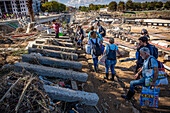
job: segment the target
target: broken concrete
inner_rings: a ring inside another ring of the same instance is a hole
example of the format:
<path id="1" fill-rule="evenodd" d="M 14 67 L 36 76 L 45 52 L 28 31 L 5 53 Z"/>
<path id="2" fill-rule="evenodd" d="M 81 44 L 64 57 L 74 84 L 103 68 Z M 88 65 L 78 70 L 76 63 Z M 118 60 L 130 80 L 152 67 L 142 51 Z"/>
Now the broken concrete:
<path id="1" fill-rule="evenodd" d="M 169 60 L 170 60 L 170 54 L 166 54 L 164 57 L 164 59 Z"/>
<path id="2" fill-rule="evenodd" d="M 67 39 L 60 39 L 56 38 L 58 39 L 50 38 L 46 38 L 48 37 L 44 38 L 40 37 L 42 38 L 36 39 L 36 43 L 47 43 L 49 41 L 54 41 L 63 42 L 72 43 L 72 41 L 71 40 L 66 38 Z"/>
<path id="3" fill-rule="evenodd" d="M 76 81 L 71 81 L 71 83 L 72 89 L 77 90 L 78 90 L 78 87 Z"/>
<path id="4" fill-rule="evenodd" d="M 73 43 L 64 42 L 60 42 L 53 40 L 52 43 L 54 45 L 62 46 L 67 47 L 73 47 Z"/>
<path id="5" fill-rule="evenodd" d="M 40 44 L 45 43 L 47 43 L 47 39 L 46 39 L 39 38 L 35 40 L 35 42 Z"/>
<path id="6" fill-rule="evenodd" d="M 41 35 L 42 38 L 54 38 L 55 36 L 55 34 L 49 34 L 47 35 L 46 33 L 45 35 Z M 55 39 L 71 39 L 67 36 L 68 37 L 63 36 L 61 36 L 58 38 Z"/>
<path id="7" fill-rule="evenodd" d="M 22 57 L 22 61 L 24 62 L 28 62 L 30 63 L 34 61 L 35 61 L 40 64 L 43 65 L 51 66 L 52 67 L 56 67 L 68 69 L 81 70 L 82 68 L 82 63 L 71 61 L 59 59 L 54 58 L 46 57 L 41 56 L 32 54 L 24 54 Z"/>
<path id="8" fill-rule="evenodd" d="M 134 45 L 137 46 L 139 44 L 136 42 L 134 42 Z"/>
<path id="9" fill-rule="evenodd" d="M 123 35 L 121 39 L 124 40 L 125 40 L 125 37 Z"/>
<path id="10" fill-rule="evenodd" d="M 35 44 L 31 47 L 36 48 L 40 48 L 53 50 L 60 51 L 71 52 L 76 53 L 76 49 L 75 48 L 65 47 L 61 46 L 49 45 Z"/>
<path id="11" fill-rule="evenodd" d="M 0 51 L 16 51 L 20 50 L 20 48 L 0 48 Z"/>
<path id="12" fill-rule="evenodd" d="M 33 48 L 29 48 L 28 51 L 29 53 L 33 53 L 33 52 L 42 54 L 43 56 L 47 56 L 57 58 L 63 59 L 76 60 L 78 59 L 78 54 L 65 52 L 52 50 L 44 49 Z"/>
<path id="13" fill-rule="evenodd" d="M 130 40 L 130 44 L 133 44 L 135 42 L 132 40 Z"/>
<path id="14" fill-rule="evenodd" d="M 97 105 L 99 98 L 97 94 L 95 93 L 90 93 L 82 91 L 76 91 L 69 89 L 59 87 L 53 86 L 45 85 L 43 86 L 45 90 L 48 94 L 50 98 L 59 100 L 69 102 L 75 102 L 77 101 L 82 103 L 83 104 L 90 105 L 94 106 Z"/>
<path id="15" fill-rule="evenodd" d="M 89 76 L 85 73 L 78 72 L 70 70 L 60 69 L 49 67 L 38 65 L 30 64 L 25 62 L 21 63 L 18 62 L 14 64 L 15 68 L 15 71 L 22 71 L 24 69 L 28 71 L 32 72 L 41 76 L 53 77 L 67 79 L 76 80 L 82 82 L 86 82 L 88 77 Z"/>
<path id="16" fill-rule="evenodd" d="M 66 42 L 71 43 L 73 42 L 69 39 L 53 39 L 59 42 Z"/>
<path id="17" fill-rule="evenodd" d="M 127 38 L 126 37 L 125 41 L 128 42 L 131 40 Z"/>

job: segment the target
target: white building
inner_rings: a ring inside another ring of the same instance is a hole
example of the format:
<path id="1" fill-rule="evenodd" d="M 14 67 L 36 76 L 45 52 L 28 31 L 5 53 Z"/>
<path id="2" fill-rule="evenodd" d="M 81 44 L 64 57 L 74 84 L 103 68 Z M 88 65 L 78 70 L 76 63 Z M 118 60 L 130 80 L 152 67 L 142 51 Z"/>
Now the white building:
<path id="1" fill-rule="evenodd" d="M 5 13 L 12 14 L 24 14 L 28 15 L 29 13 L 28 14 L 27 1 L 29 0 L 0 0 L 0 14 L 7 14 Z M 41 3 L 41 1 L 39 0 L 33 0 L 33 8 L 34 14 L 35 14 L 41 11 L 40 7 Z"/>
<path id="2" fill-rule="evenodd" d="M 108 11 L 108 7 L 104 8 L 100 8 L 100 12 L 107 12 Z"/>

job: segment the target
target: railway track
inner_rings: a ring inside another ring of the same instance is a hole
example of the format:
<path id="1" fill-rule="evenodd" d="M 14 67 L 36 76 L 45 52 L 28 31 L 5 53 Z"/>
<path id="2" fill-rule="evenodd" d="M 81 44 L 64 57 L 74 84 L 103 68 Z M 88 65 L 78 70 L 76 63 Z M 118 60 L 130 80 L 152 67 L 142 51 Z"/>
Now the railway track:
<path id="1" fill-rule="evenodd" d="M 80 50 L 77 50 L 72 42 L 71 38 L 68 37 L 70 36 L 64 36 L 59 39 L 54 38 L 56 34 L 51 34 L 49 35 L 45 33 L 41 33 L 44 35 L 40 35 L 38 39 L 37 37 L 34 42 L 29 46 L 28 50 L 29 54 L 24 54 L 22 57 L 22 62 L 18 62 L 13 65 L 15 70 L 15 71 L 20 72 L 24 69 L 27 71 L 31 72 L 33 74 L 37 77 L 38 76 L 44 83 L 44 88 L 51 100 L 57 100 L 65 102 L 75 102 L 78 104 L 83 104 L 89 106 L 96 106 L 99 100 L 99 98 L 97 94 L 83 91 L 83 86 L 82 84 L 87 82 L 88 76 L 88 74 L 82 70 L 83 64 L 80 62 L 79 57 L 81 54 Z M 52 82 L 54 81 L 61 81 L 59 82 Z M 53 84 L 54 85 L 49 85 L 49 84 Z M 95 107 L 92 108 L 95 110 Z"/>
<path id="2" fill-rule="evenodd" d="M 137 45 L 138 41 L 138 38 L 140 37 L 136 37 L 129 34 L 122 34 L 124 33 L 120 34 L 119 32 L 109 31 L 109 33 L 116 36 L 116 38 L 118 38 L 122 40 L 130 43 L 131 44 Z M 162 51 L 163 54 L 169 54 L 170 52 L 170 48 L 165 47 L 151 42 L 149 41 L 150 44 L 155 45 L 158 49 L 159 47 L 159 51 Z M 132 49 L 136 49 L 136 47 L 134 46 L 129 46 L 129 44 L 120 44 L 126 46 Z"/>

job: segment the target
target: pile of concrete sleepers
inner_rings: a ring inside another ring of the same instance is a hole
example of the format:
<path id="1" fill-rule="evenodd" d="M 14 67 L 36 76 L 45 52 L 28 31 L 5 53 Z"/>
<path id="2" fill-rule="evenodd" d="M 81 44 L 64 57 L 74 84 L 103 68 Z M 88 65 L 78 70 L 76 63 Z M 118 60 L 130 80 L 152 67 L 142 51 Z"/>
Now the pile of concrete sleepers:
<path id="1" fill-rule="evenodd" d="M 115 38 L 118 38 L 127 42 L 131 42 L 129 43 L 132 44 L 137 45 L 138 39 L 132 38 L 127 35 L 125 35 L 124 36 L 123 31 L 118 31 L 120 32 L 111 30 L 107 32 L 115 36 Z"/>
<path id="2" fill-rule="evenodd" d="M 71 43 L 71 39 L 65 36 L 61 37 L 58 39 L 53 39 L 54 36 L 50 34 L 49 37 L 46 33 L 44 37 L 42 37 L 38 38 L 32 46 L 33 47 L 29 47 L 28 52 L 30 54 L 24 54 L 22 57 L 22 62 L 18 62 L 14 64 L 15 68 L 15 71 L 20 72 L 23 68 L 28 71 L 42 77 L 52 77 L 57 79 L 61 79 L 73 81 L 80 83 L 83 83 L 87 81 L 88 77 L 87 73 L 82 72 L 82 63 L 78 62 L 78 56 L 77 51 L 73 44 Z M 83 91 L 79 91 L 77 87 L 76 89 L 78 90 L 72 90 L 76 88 L 68 89 L 64 87 L 60 87 L 59 85 L 52 86 L 45 83 L 44 88 L 47 93 L 52 100 L 55 99 L 68 102 L 80 102 L 84 104 L 89 105 L 95 106 L 97 103 L 99 99 L 98 95 L 95 93 L 91 93 Z M 74 86 L 78 84 L 73 84 L 75 85 L 71 87 L 76 87 Z"/>

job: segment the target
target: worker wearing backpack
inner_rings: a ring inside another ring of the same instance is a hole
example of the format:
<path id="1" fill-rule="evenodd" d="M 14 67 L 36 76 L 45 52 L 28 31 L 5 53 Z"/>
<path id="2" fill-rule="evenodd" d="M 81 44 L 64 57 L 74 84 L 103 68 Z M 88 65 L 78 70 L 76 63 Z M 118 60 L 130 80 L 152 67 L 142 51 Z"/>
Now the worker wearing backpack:
<path id="1" fill-rule="evenodd" d="M 80 45 L 82 50 L 83 50 L 83 40 L 85 37 L 85 33 L 83 29 L 82 30 L 81 26 L 78 26 L 77 28 L 77 32 L 79 36 L 77 44 Z"/>
<path id="2" fill-rule="evenodd" d="M 94 26 L 91 26 L 90 29 L 90 31 L 88 35 L 88 39 L 90 39 L 90 35 L 93 30 L 94 32 Z M 96 30 L 95 32 L 97 33 L 97 37 L 100 38 L 101 42 L 103 42 L 102 34 L 101 36 Z"/>
<path id="3" fill-rule="evenodd" d="M 105 49 L 104 54 L 108 55 L 107 56 L 105 63 L 105 69 L 106 77 L 103 78 L 108 79 L 109 75 L 109 68 L 111 68 L 112 77 L 111 80 L 114 81 L 115 71 L 114 69 L 117 62 L 116 53 L 117 51 L 119 55 L 122 56 L 118 49 L 117 45 L 114 44 L 114 38 L 110 38 L 109 43 L 111 44 L 107 45 L 106 45 Z"/>
<path id="4" fill-rule="evenodd" d="M 103 54 L 105 46 L 103 44 L 103 39 L 101 34 L 100 34 L 96 31 L 95 31 L 97 34 L 97 36 L 100 40 L 100 45 L 102 53 L 100 54 Z M 91 26 L 90 31 L 88 35 L 88 41 L 90 39 L 90 35 L 93 30 L 94 32 L 94 26 Z"/>
<path id="5" fill-rule="evenodd" d="M 98 61 L 98 56 L 102 55 L 101 54 L 100 41 L 101 40 L 97 37 L 97 33 L 94 31 L 92 31 L 90 35 L 90 40 L 88 42 L 89 46 L 90 44 L 91 50 L 91 54 L 93 59 L 94 71 L 97 72 L 98 68 L 98 63 L 97 65 Z"/>
<path id="6" fill-rule="evenodd" d="M 97 23 L 98 29 L 98 31 L 102 37 L 105 37 L 106 35 L 106 31 L 100 24 L 100 22 Z"/>
<path id="7" fill-rule="evenodd" d="M 144 36 L 142 37 L 141 37 L 137 40 L 139 40 L 139 45 L 137 47 L 137 53 L 138 53 L 137 57 L 138 55 L 137 60 L 136 73 L 138 72 L 143 65 L 144 60 L 142 58 L 140 55 L 140 52 L 139 52 L 142 47 L 147 47 L 150 51 L 150 55 L 154 56 L 157 60 L 158 56 L 158 50 L 155 46 L 148 43 L 148 38 Z"/>
<path id="8" fill-rule="evenodd" d="M 150 40 L 150 37 L 148 31 L 146 29 L 142 29 L 141 32 L 141 36 L 145 36 L 149 39 L 147 40 Z"/>

